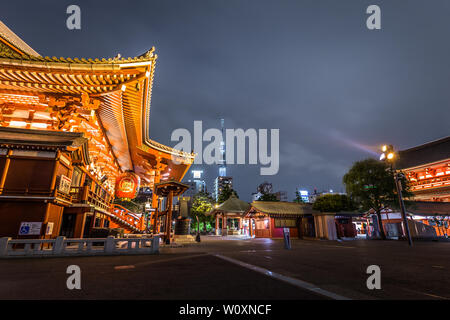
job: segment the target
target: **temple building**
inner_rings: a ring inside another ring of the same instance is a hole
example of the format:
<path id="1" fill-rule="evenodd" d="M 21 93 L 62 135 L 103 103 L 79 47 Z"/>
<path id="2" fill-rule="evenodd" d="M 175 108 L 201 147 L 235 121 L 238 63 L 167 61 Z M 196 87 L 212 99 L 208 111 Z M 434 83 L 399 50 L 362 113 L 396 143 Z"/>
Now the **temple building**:
<path id="1" fill-rule="evenodd" d="M 410 231 L 413 238 L 427 238 L 448 237 L 450 230 L 449 222 L 450 216 L 450 137 L 444 138 L 398 152 L 398 159 L 395 164 L 395 168 L 402 171 L 408 179 L 413 196 L 412 200 L 406 202 L 406 211 Z M 406 234 L 401 213 L 389 208 L 381 210 L 382 224 L 387 237 L 400 238 Z M 363 231 L 370 237 L 378 237 L 378 224 L 373 221 L 377 219 L 372 209 L 368 213 L 367 228 Z"/>
<path id="2" fill-rule="evenodd" d="M 143 214 L 130 211 L 113 203 L 116 198 L 133 199 L 140 187 L 153 189 L 156 184 L 166 181 L 181 181 L 194 160 L 194 155 L 176 150 L 151 140 L 149 136 L 150 105 L 155 66 L 157 56 L 153 48 L 141 55 L 131 58 L 123 58 L 119 55 L 114 58 L 91 59 L 44 57 L 30 47 L 0 21 L 0 237 L 42 237 L 53 238 L 60 235 L 68 237 L 81 237 L 89 235 L 90 230 L 95 227 L 123 228 L 127 232 L 142 232 L 146 228 Z M 150 221 L 157 226 L 150 228 L 159 232 L 158 221 L 159 196 L 153 191 L 151 206 L 155 209 Z"/>
<path id="3" fill-rule="evenodd" d="M 351 219 L 359 215 L 354 212 L 320 212 L 312 209 L 311 204 L 289 202 L 271 201 L 255 201 L 250 204 L 250 208 L 245 213 L 244 218 L 248 220 L 249 230 L 249 236 L 259 238 L 283 238 L 283 229 L 287 227 L 292 238 L 337 240 L 339 238 L 353 238 L 357 236 L 356 227 Z"/>
<path id="4" fill-rule="evenodd" d="M 232 194 L 229 199 L 228 199 L 221 204 L 214 208 L 210 214 L 215 216 L 216 235 L 220 235 L 224 236 L 231 235 L 237 235 L 250 236 L 250 231 L 249 220 L 244 218 L 246 211 L 251 207 L 248 203 L 237 198 L 236 195 Z"/>
<path id="5" fill-rule="evenodd" d="M 408 149 L 399 152 L 399 160 L 395 168 L 401 169 L 406 175 L 410 182 L 411 190 L 414 194 L 414 200 L 419 201 L 427 201 L 450 202 L 450 136 L 442 139 L 431 142 Z"/>

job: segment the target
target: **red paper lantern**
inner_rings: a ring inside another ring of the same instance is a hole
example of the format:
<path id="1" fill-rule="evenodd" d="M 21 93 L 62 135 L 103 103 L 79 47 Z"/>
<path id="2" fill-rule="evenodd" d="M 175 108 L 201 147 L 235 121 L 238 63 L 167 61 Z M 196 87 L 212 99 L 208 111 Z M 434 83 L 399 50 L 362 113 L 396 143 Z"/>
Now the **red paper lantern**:
<path id="1" fill-rule="evenodd" d="M 126 172 L 119 177 L 116 182 L 116 188 L 115 193 L 117 198 L 122 199 L 132 199 L 136 198 L 139 190 L 140 182 L 140 177 L 133 172 Z"/>

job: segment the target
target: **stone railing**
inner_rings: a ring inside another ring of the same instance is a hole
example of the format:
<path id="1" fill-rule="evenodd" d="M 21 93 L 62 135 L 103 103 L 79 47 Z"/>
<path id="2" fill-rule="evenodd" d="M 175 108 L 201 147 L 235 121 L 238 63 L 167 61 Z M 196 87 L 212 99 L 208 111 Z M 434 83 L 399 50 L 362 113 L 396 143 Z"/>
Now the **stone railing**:
<path id="1" fill-rule="evenodd" d="M 155 236 L 151 238 L 137 238 L 139 239 L 115 238 L 111 236 L 107 238 L 66 239 L 65 237 L 58 237 L 55 239 L 22 239 L 0 238 L 0 258 L 18 257 L 75 256 L 117 255 L 142 254 L 155 254 L 159 252 L 159 236 Z"/>

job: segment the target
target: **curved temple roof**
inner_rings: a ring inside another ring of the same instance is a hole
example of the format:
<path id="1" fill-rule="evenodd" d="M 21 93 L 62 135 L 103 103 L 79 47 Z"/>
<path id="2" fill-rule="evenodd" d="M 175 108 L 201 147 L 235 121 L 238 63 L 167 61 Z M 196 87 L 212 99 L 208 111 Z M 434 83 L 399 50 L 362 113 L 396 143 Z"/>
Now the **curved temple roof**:
<path id="1" fill-rule="evenodd" d="M 212 210 L 210 214 L 221 213 L 234 213 L 243 214 L 250 208 L 250 204 L 238 198 L 233 194 L 230 198 L 225 201 L 216 208 Z"/>
<path id="2" fill-rule="evenodd" d="M 90 59 L 43 57 L 39 55 L 4 25 L 0 21 L 0 90 L 0 94 L 8 94 L 25 95 L 42 101 L 43 97 L 55 97 L 56 101 L 61 97 L 86 95 L 93 101 L 98 100 L 98 107 L 95 111 L 114 154 L 122 170 L 133 170 L 149 182 L 159 159 L 169 179 L 181 180 L 193 161 L 195 155 L 179 151 L 151 140 L 149 136 L 150 103 L 153 80 L 157 56 L 154 52 L 154 48 L 139 56 L 131 58 Z M 172 161 L 173 156 L 179 163 Z"/>
<path id="3" fill-rule="evenodd" d="M 247 214 L 252 215 L 259 213 L 266 214 L 272 217 L 293 217 L 302 216 L 306 214 L 320 213 L 317 211 L 313 210 L 310 204 L 297 203 L 289 202 L 267 201 L 255 201 L 251 203 L 251 207 L 247 212 Z"/>
<path id="4" fill-rule="evenodd" d="M 29 46 L 20 38 L 13 32 L 1 21 L 0 22 L 0 38 L 5 40 L 4 41 L 6 45 L 11 44 L 17 49 L 21 52 L 25 53 L 32 56 L 39 56 L 39 54 Z"/>

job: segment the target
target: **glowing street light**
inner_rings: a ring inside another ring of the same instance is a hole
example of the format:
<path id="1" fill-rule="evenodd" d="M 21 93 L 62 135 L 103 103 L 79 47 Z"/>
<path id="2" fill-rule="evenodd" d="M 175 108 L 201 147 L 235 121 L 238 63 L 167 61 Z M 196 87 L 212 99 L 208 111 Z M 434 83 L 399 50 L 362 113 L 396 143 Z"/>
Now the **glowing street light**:
<path id="1" fill-rule="evenodd" d="M 406 213 L 404 202 L 402 196 L 402 187 L 400 177 L 400 173 L 393 169 L 393 163 L 396 157 L 395 154 L 394 149 L 392 145 L 384 145 L 381 149 L 383 153 L 381 154 L 380 159 L 382 161 L 388 161 L 390 164 L 390 169 L 394 176 L 394 179 L 397 192 L 403 221 L 406 234 L 408 238 L 409 245 L 412 246 L 412 241 L 408 223 Z"/>

